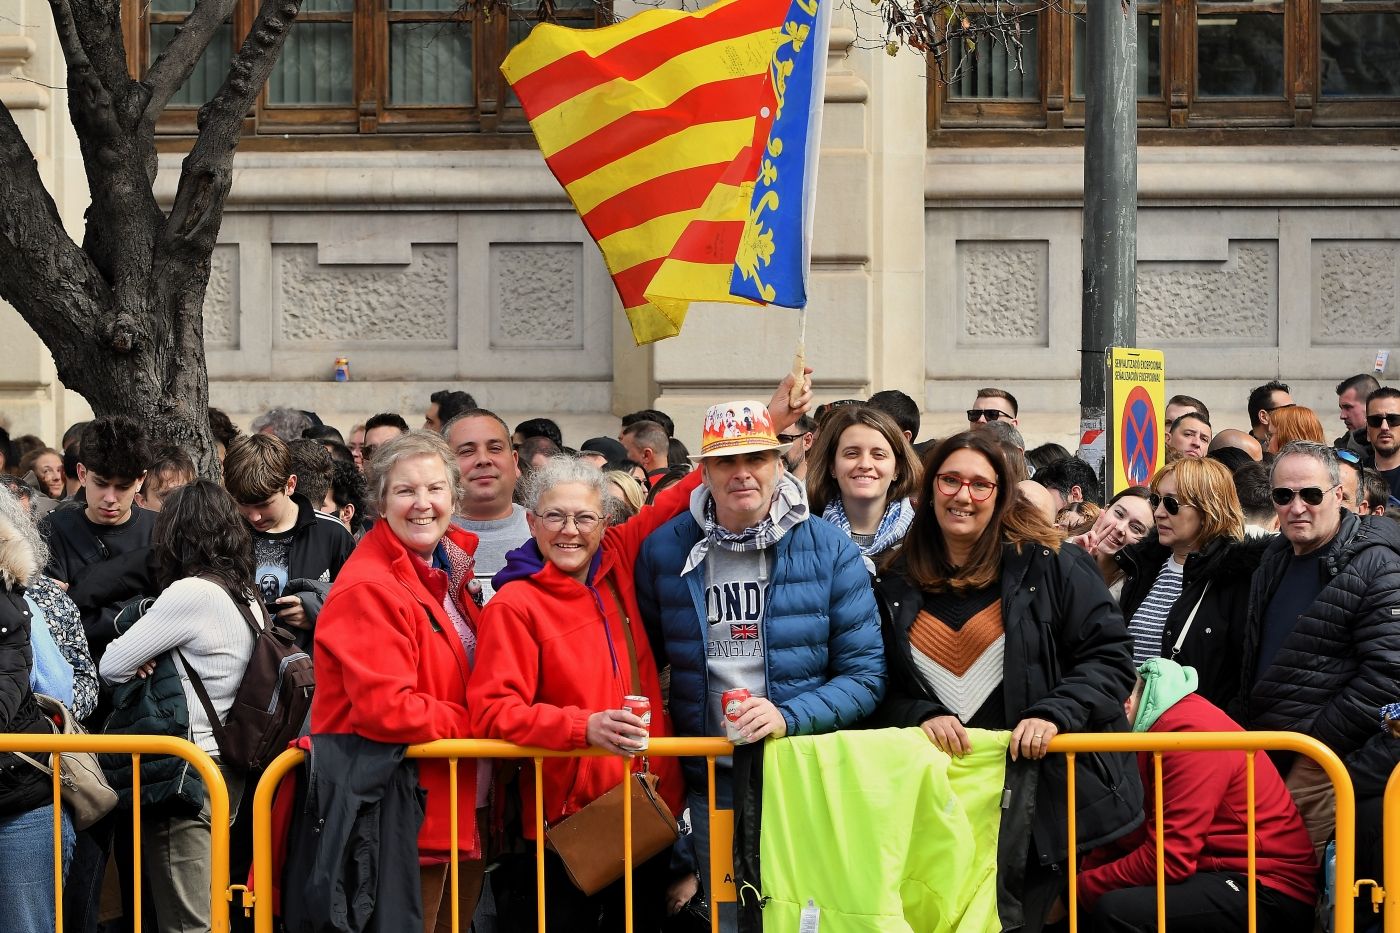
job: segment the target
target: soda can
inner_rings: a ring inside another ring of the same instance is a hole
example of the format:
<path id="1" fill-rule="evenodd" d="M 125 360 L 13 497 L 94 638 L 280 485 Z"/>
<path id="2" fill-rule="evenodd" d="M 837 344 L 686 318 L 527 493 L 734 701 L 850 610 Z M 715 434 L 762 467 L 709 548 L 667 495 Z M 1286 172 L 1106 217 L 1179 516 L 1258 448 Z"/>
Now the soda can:
<path id="1" fill-rule="evenodd" d="M 723 692 L 722 697 L 722 708 L 725 720 L 726 738 L 733 744 L 743 744 L 747 741 L 736 727 L 736 723 L 740 717 L 740 706 L 743 702 L 751 697 L 751 692 L 746 688 L 736 688 Z"/>
<path id="2" fill-rule="evenodd" d="M 623 698 L 622 707 L 642 720 L 643 724 L 649 731 L 652 715 L 649 697 L 630 695 Z M 635 750 L 646 750 L 649 746 L 649 735 L 642 739 Z"/>
<path id="3" fill-rule="evenodd" d="M 334 369 L 334 380 L 337 382 L 346 382 L 350 381 L 350 375 L 349 362 L 348 358 L 342 357 L 336 358 Z"/>

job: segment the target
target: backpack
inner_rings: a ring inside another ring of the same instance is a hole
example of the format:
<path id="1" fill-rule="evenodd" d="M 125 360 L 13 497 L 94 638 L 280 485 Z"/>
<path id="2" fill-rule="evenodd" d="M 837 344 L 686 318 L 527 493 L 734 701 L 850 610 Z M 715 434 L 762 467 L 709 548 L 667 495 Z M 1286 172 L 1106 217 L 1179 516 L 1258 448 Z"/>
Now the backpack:
<path id="1" fill-rule="evenodd" d="M 181 654 L 177 652 L 211 725 L 223 763 L 238 770 L 249 771 L 261 769 L 298 737 L 309 712 L 315 685 L 314 672 L 311 659 L 286 629 L 275 626 L 265 607 L 259 604 L 264 623 L 261 627 L 255 622 L 248 604 L 226 589 L 254 637 L 253 649 L 225 721 L 220 722 L 201 679 Z"/>

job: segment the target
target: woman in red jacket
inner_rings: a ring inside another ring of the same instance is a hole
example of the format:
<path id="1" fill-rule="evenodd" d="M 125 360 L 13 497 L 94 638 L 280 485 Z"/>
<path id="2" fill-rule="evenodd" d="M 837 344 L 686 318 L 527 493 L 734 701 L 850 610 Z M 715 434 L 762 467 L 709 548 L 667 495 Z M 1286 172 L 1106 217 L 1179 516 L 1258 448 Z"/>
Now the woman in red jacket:
<path id="1" fill-rule="evenodd" d="M 544 816 L 550 823 L 566 818 L 619 783 L 648 736 L 670 736 L 655 659 L 634 598 L 633 567 L 644 537 L 686 508 L 701 475 L 696 470 L 625 523 L 609 528 L 608 478 L 595 468 L 568 457 L 555 457 L 531 476 L 527 496 L 532 540 L 508 555 L 506 567 L 492 580 L 496 591 L 484 615 L 479 646 L 479 673 L 470 686 L 468 707 L 475 734 L 523 745 L 565 750 L 598 747 L 621 757 L 545 759 L 543 774 Z M 554 853 L 546 852 L 546 907 L 549 930 L 620 930 L 623 925 L 623 881 L 589 898 L 572 887 Z M 668 852 L 635 867 L 633 907 L 637 930 L 657 929 L 663 921 Z M 677 760 L 669 757 L 650 760 L 662 795 L 675 813 L 681 812 L 683 793 Z M 650 699 L 652 711 L 649 731 L 638 717 L 622 708 L 623 696 L 640 693 Z M 533 769 L 525 768 L 521 780 L 523 813 L 534 813 Z M 526 819 L 525 834 L 534 839 L 534 822 Z"/>
<path id="2" fill-rule="evenodd" d="M 450 525 L 458 495 L 459 469 L 453 453 L 439 435 L 416 430 L 382 445 L 367 466 L 367 482 L 381 517 L 346 562 L 322 610 L 315 633 L 316 688 L 311 715 L 312 733 L 352 733 L 380 743 L 413 744 L 470 736 L 466 690 L 475 655 L 480 596 L 472 575 L 477 536 Z M 418 838 L 425 933 L 451 929 L 449 865 L 452 857 L 448 763 L 425 760 L 418 762 L 420 782 L 427 792 L 426 813 Z M 476 817 L 489 789 L 489 762 L 463 762 L 458 769 L 459 916 L 462 929 L 470 923 L 481 888 L 484 871 Z"/>

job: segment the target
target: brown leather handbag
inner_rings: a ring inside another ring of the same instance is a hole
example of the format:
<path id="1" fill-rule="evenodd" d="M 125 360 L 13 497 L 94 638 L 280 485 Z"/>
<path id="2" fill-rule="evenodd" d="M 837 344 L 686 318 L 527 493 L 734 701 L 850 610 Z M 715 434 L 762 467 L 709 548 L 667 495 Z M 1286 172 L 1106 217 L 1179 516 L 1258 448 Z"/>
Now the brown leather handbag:
<path id="1" fill-rule="evenodd" d="M 625 870 L 623 844 L 623 791 L 629 788 L 631 799 L 633 865 L 637 865 L 664 851 L 678 839 L 679 833 L 675 817 L 657 790 L 658 777 L 650 772 L 643 757 L 643 772 L 628 772 L 627 779 L 555 825 L 546 828 L 546 845 L 559 856 L 572 882 L 587 895 L 595 894 L 623 876 Z M 626 608 L 610 578 L 607 584 L 623 618 L 631 672 L 632 693 L 642 694 L 635 645 Z"/>

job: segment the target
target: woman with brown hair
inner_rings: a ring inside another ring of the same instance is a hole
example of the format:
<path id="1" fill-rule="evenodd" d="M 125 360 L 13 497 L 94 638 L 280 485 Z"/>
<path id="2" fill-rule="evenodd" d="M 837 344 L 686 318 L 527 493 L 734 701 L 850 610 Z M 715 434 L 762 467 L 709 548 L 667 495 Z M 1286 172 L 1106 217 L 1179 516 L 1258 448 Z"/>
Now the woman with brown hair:
<path id="1" fill-rule="evenodd" d="M 1149 504 L 1150 490 L 1141 486 L 1129 486 L 1115 495 L 1098 515 L 1089 531 L 1071 538 L 1070 542 L 1083 548 L 1093 557 L 1112 596 L 1116 599 L 1120 597 L 1125 577 L 1124 572 L 1116 557 L 1123 548 L 1138 543 L 1148 534 L 1153 524 L 1152 509 Z"/>
<path id="2" fill-rule="evenodd" d="M 999 446 L 982 428 L 945 439 L 927 456 L 914 519 L 901 547 L 885 563 L 875 581 L 880 600 L 889 673 L 886 697 L 875 717 L 879 725 L 922 728 L 941 751 L 960 756 L 972 750 L 967 728 L 1011 730 L 1010 751 L 1013 758 L 1044 759 L 1049 741 L 1060 732 L 1127 731 L 1123 705 L 1134 684 L 1130 641 L 1116 606 L 1092 560 L 1080 548 L 1062 548 L 1060 532 L 1018 501 L 1013 475 Z M 1038 932 L 1063 884 L 1062 864 L 1068 857 L 1065 759 L 1055 755 L 1040 763 L 1036 789 L 1017 795 L 1012 807 L 1019 810 L 1034 796 L 1030 851 L 1024 877 L 1024 930 Z M 1141 818 L 1141 787 L 1133 760 L 1127 755 L 1080 756 L 1076 774 L 1077 846 L 1083 852 L 1125 835 Z"/>
<path id="3" fill-rule="evenodd" d="M 1269 441 L 1267 452 L 1274 455 L 1290 442 L 1298 440 L 1310 441 L 1325 445 L 1329 444 L 1322 425 L 1315 412 L 1307 406 L 1293 405 L 1280 408 L 1271 413 L 1272 434 Z"/>
<path id="4" fill-rule="evenodd" d="M 916 453 L 894 420 L 881 411 L 864 405 L 851 405 L 833 409 L 823 423 L 811 451 L 807 455 L 808 468 L 806 484 L 810 510 L 847 533 L 860 550 L 868 568 L 874 572 L 874 558 L 896 546 L 904 537 L 914 517 L 914 508 L 909 497 L 918 487 L 922 471 Z"/>
<path id="5" fill-rule="evenodd" d="M 1196 668 L 1200 679 L 1198 693 L 1222 708 L 1234 700 L 1240 688 L 1243 636 L 1251 578 L 1269 541 L 1244 537 L 1244 519 L 1231 473 L 1221 463 L 1209 458 L 1183 459 L 1161 468 L 1150 483 L 1154 528 L 1140 543 L 1119 551 L 1118 561 L 1126 576 L 1120 603 L 1134 641 L 1134 660 L 1138 665 L 1153 657 L 1166 657 Z"/>

